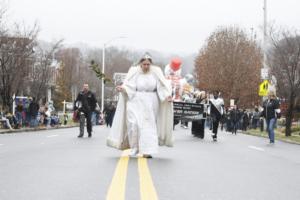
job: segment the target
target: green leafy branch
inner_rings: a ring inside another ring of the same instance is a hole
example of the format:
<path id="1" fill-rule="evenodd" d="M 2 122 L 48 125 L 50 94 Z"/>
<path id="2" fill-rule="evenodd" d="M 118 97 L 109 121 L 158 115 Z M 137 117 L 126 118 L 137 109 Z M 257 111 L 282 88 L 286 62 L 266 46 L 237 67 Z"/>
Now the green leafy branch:
<path id="1" fill-rule="evenodd" d="M 100 80 L 104 79 L 104 83 L 112 82 L 111 79 L 107 78 L 106 77 L 106 76 L 100 69 L 99 65 L 93 60 L 92 59 L 90 67 L 95 73 L 97 78 Z"/>

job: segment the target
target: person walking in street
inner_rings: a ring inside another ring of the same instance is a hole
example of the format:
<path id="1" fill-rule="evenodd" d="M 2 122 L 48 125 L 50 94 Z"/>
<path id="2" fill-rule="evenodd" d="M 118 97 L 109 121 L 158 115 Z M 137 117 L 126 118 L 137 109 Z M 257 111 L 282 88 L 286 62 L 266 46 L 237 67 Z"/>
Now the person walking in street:
<path id="1" fill-rule="evenodd" d="M 80 124 L 80 132 L 78 136 L 78 138 L 82 138 L 84 134 L 84 130 L 85 118 L 86 120 L 88 136 L 88 137 L 92 137 L 92 124 L 91 120 L 92 114 L 95 110 L 97 102 L 94 93 L 89 90 L 89 85 L 85 83 L 83 86 L 83 90 L 80 92 L 79 93 L 74 103 L 74 109 L 77 113 L 78 112 Z"/>
<path id="2" fill-rule="evenodd" d="M 224 114 L 224 101 L 223 99 L 219 97 L 219 91 L 215 91 L 214 93 L 213 91 L 213 99 L 212 97 L 209 101 L 209 105 L 210 105 L 208 110 L 208 114 L 210 115 L 212 122 L 212 128 L 213 136 L 212 134 L 213 141 L 217 141 L 217 136 L 219 124 L 223 114 Z"/>
<path id="3" fill-rule="evenodd" d="M 275 134 L 274 129 L 276 125 L 277 119 L 278 118 L 279 118 L 281 114 L 279 100 L 278 100 L 274 91 L 269 91 L 267 100 L 263 102 L 263 110 L 261 116 L 265 118 L 267 126 L 267 130 L 270 141 L 270 144 L 274 144 L 275 142 Z"/>
<path id="4" fill-rule="evenodd" d="M 115 112 L 116 108 L 115 107 L 111 102 L 104 110 L 105 120 L 107 127 L 111 127 L 112 125 Z"/>
<path id="5" fill-rule="evenodd" d="M 172 134 L 173 122 L 172 94 L 171 85 L 164 76 L 162 70 L 158 67 L 153 65 L 152 60 L 149 54 L 145 54 L 140 60 L 138 66 L 134 66 L 130 68 L 125 79 L 124 83 L 116 88 L 120 93 L 115 115 L 111 130 L 107 140 L 107 144 L 108 146 L 122 150 L 131 148 L 131 157 L 140 154 L 147 158 L 152 158 L 152 154 L 158 153 L 158 146 L 163 145 L 171 147 L 173 144 Z"/>

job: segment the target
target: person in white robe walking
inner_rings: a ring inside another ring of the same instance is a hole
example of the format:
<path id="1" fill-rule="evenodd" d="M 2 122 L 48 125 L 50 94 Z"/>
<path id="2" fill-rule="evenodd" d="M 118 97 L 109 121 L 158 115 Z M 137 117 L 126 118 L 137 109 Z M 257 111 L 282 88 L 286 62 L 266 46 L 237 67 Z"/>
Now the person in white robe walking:
<path id="1" fill-rule="evenodd" d="M 160 68 L 152 64 L 152 58 L 147 54 L 140 60 L 138 65 L 130 68 L 123 85 L 117 87 L 116 89 L 120 92 L 119 99 L 112 127 L 109 135 L 107 139 L 107 145 L 122 150 L 131 148 L 130 156 L 140 154 L 147 158 L 152 158 L 152 154 L 158 153 L 158 145 L 173 146 L 172 130 L 173 124 L 173 112 L 171 83 L 166 80 Z"/>

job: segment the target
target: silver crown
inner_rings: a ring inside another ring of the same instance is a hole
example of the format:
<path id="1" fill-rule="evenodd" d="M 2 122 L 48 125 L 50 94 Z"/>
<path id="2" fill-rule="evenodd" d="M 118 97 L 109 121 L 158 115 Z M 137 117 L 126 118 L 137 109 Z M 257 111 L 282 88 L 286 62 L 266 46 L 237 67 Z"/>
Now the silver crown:
<path id="1" fill-rule="evenodd" d="M 146 52 L 143 57 L 145 59 L 152 59 L 151 55 L 147 52 Z"/>

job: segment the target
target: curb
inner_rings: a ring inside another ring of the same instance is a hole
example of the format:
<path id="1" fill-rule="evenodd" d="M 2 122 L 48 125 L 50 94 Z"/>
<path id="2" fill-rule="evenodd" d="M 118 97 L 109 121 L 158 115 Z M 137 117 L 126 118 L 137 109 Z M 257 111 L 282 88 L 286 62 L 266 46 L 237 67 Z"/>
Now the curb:
<path id="1" fill-rule="evenodd" d="M 286 143 L 298 145 L 300 145 L 300 143 L 292 141 L 290 141 L 279 139 L 277 138 L 276 140 Z M 243 134 L 248 135 L 259 137 L 264 138 L 269 138 L 265 136 L 252 134 L 248 132 L 242 132 Z"/>
<path id="2" fill-rule="evenodd" d="M 26 128 L 20 129 L 8 130 L 0 131 L 0 135 L 3 134 L 8 134 L 19 133 L 26 132 L 41 131 L 52 130 L 59 129 L 63 129 L 70 128 L 79 127 L 79 125 L 74 125 L 70 126 L 64 126 L 52 127 L 46 128 L 48 127 L 32 128 Z"/>

